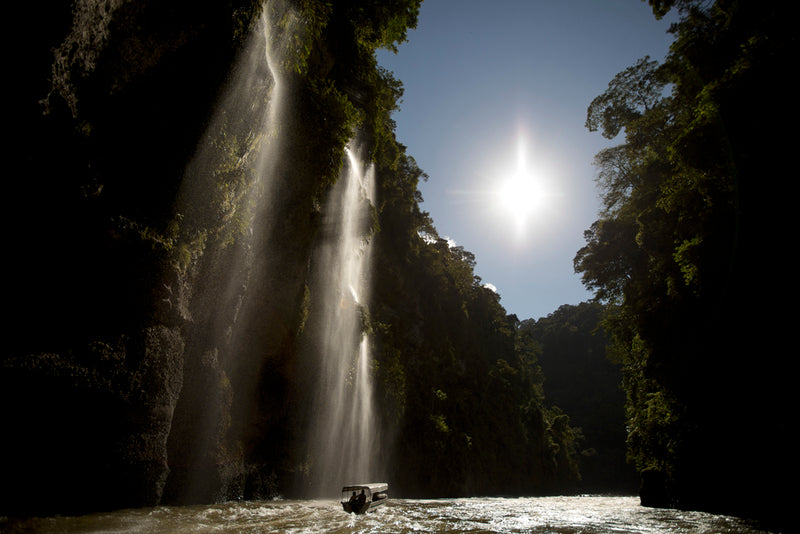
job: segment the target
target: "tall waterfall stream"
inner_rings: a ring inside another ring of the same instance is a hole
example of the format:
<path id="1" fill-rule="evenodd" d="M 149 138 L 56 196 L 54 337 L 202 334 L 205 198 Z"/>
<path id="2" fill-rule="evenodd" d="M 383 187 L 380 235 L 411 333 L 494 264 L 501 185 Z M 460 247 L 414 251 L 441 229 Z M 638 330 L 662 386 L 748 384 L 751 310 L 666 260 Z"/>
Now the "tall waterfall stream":
<path id="1" fill-rule="evenodd" d="M 369 217 L 372 204 L 374 177 L 370 166 L 365 169 L 355 149 L 347 149 L 348 161 L 324 208 L 325 218 L 320 238 L 314 254 L 311 292 L 320 296 L 317 306 L 312 306 L 311 316 L 313 342 L 303 356 L 310 359 L 309 368 L 316 371 L 310 385 L 307 449 L 312 462 L 312 476 L 306 484 L 311 495 L 317 497 L 329 496 L 344 484 L 377 481 L 375 456 L 377 435 L 377 423 L 373 413 L 370 368 L 369 339 L 362 331 L 370 278 Z"/>
<path id="2" fill-rule="evenodd" d="M 233 390 L 201 391 L 207 405 L 231 403 L 238 416 L 253 410 L 265 352 L 281 350 L 281 342 L 262 334 L 264 317 L 290 326 L 293 301 L 275 297 L 285 286 L 306 287 L 308 315 L 299 335 L 298 366 L 304 369 L 293 389 L 301 391 L 290 401 L 301 432 L 295 439 L 299 468 L 296 492 L 307 497 L 332 497 L 343 484 L 370 482 L 377 474 L 373 458 L 378 431 L 372 408 L 369 342 L 363 331 L 370 281 L 369 235 L 371 231 L 374 172 L 362 159 L 356 140 L 347 147 L 339 178 L 320 200 L 321 227 L 312 245 L 308 278 L 295 267 L 306 249 L 291 242 L 294 231 L 303 233 L 291 223 L 297 216 L 290 206 L 307 199 L 308 191 L 298 187 L 294 166 L 287 160 L 286 136 L 298 119 L 289 112 L 291 95 L 282 71 L 292 59 L 292 43 L 303 30 L 303 22 L 279 1 L 265 3 L 264 15 L 234 69 L 206 137 L 187 171 L 177 210 L 193 223 L 219 211 L 220 196 L 228 208 L 225 216 L 240 226 L 236 246 L 223 244 L 206 252 L 212 259 L 206 268 L 211 293 L 194 295 L 196 332 L 189 343 L 188 358 L 204 358 L 206 367 L 219 367 L 220 382 L 231 379 Z M 184 490 L 190 502 L 203 502 L 205 494 L 192 488 L 214 480 L 214 455 L 222 445 L 233 449 L 249 428 L 233 428 L 220 436 L 220 414 L 187 403 L 182 420 L 203 420 L 207 423 L 178 436 L 177 441 L 197 443 L 187 463 Z M 238 184 L 220 192 L 219 179 L 211 175 L 234 167 L 242 178 Z M 226 167 L 212 165 L 222 146 L 230 153 L 232 142 L 240 158 Z"/>

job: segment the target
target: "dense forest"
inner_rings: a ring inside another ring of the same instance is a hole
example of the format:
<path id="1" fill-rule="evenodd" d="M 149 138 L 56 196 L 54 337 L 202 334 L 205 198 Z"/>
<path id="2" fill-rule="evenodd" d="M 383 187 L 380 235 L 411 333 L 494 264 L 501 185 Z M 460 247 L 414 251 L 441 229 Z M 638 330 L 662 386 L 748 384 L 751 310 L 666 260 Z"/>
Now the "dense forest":
<path id="1" fill-rule="evenodd" d="M 620 366 L 606 357 L 607 339 L 601 325 L 604 309 L 600 304 L 585 302 L 575 306 L 563 305 L 546 317 L 537 320 L 527 319 L 520 323 L 520 334 L 534 341 L 539 346 L 538 359 L 544 379 L 543 386 L 545 405 L 554 413 L 561 412 L 561 416 L 567 418 L 577 434 L 574 443 L 579 453 L 576 457 L 581 478 L 578 487 L 581 493 L 608 493 L 635 494 L 639 487 L 639 476 L 626 458 L 626 431 L 624 413 L 620 408 L 625 402 Z"/>
<path id="2" fill-rule="evenodd" d="M 604 212 L 585 234 L 586 244 L 575 257 L 575 268 L 608 309 L 604 322 L 613 357 L 623 365 L 629 455 L 644 476 L 643 502 L 659 506 L 673 506 L 761 516 L 777 522 L 788 513 L 792 458 L 789 415 L 790 377 L 786 317 L 770 313 L 787 289 L 772 245 L 788 229 L 790 208 L 784 185 L 791 167 L 793 136 L 786 133 L 797 114 L 784 70 L 796 60 L 796 33 L 790 26 L 797 12 L 794 6 L 734 1 L 650 0 L 657 17 L 673 8 L 681 15 L 673 26 L 674 42 L 663 64 L 645 57 L 612 79 L 607 90 L 589 105 L 586 127 L 620 143 L 596 155 Z"/>
<path id="3" fill-rule="evenodd" d="M 439 237 L 430 215 L 422 210 L 418 183 L 429 178 L 395 137 L 393 117 L 402 96 L 402 83 L 376 63 L 377 48 L 395 49 L 416 25 L 421 0 L 319 2 L 314 0 L 229 0 L 222 2 L 80 0 L 70 4 L 54 0 L 14 5 L 13 21 L 36 21 L 36 30 L 18 35 L 8 72 L 13 74 L 6 189 L 7 344 L 0 362 L 0 409 L 3 431 L 0 515 L 59 514 L 127 507 L 302 495 L 314 461 L 298 453 L 304 427 L 307 368 L 300 357 L 313 333 L 315 244 L 328 231 L 324 200 L 339 179 L 348 145 L 356 139 L 375 171 L 377 189 L 369 235 L 375 260 L 371 299 L 358 310 L 373 347 L 371 364 L 387 479 L 399 496 L 528 495 L 582 491 L 630 491 L 632 469 L 641 472 L 643 504 L 710 510 L 777 520 L 788 501 L 788 357 L 785 353 L 786 314 L 772 314 L 780 288 L 769 241 L 786 227 L 789 195 L 784 191 L 794 114 L 787 74 L 796 47 L 790 7 L 736 1 L 650 0 L 655 16 L 678 9 L 674 43 L 663 65 L 645 58 L 618 75 L 589 106 L 586 127 L 620 143 L 596 155 L 603 208 L 574 264 L 598 302 L 562 307 L 546 318 L 519 320 L 474 273 L 475 256 Z M 272 166 L 276 201 L 257 213 L 243 199 L 257 181 L 256 153 L 274 138 L 280 141 Z M 285 51 L 279 65 L 264 65 L 263 54 L 244 58 L 256 36 Z M 277 127 L 264 133 L 257 119 L 281 90 L 283 101 Z M 255 257 L 253 268 L 227 287 L 225 266 L 235 257 Z M 249 92 L 228 100 L 226 90 L 249 71 Z M 271 22 L 269 36 L 255 35 L 265 17 Z M 187 182 L 201 186 L 188 195 Z"/>

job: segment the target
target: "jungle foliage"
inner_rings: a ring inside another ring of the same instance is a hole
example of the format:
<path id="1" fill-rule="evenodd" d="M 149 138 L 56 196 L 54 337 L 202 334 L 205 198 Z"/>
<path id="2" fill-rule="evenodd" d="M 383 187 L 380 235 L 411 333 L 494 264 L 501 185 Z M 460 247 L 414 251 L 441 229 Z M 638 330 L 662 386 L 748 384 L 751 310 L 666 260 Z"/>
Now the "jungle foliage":
<path id="1" fill-rule="evenodd" d="M 377 374 L 386 427 L 392 429 L 394 452 L 389 463 L 399 490 L 412 494 L 430 496 L 524 493 L 528 494 L 574 490 L 579 479 L 576 456 L 577 438 L 566 414 L 544 408 L 541 370 L 537 361 L 537 344 L 522 332 L 517 317 L 506 313 L 497 294 L 482 285 L 473 272 L 474 256 L 438 237 L 427 223 L 417 228 L 384 226 L 377 238 L 381 253 L 377 289 L 372 311 L 374 333 L 377 344 Z M 394 230 L 401 230 L 402 241 L 393 241 Z M 427 221 L 423 214 L 418 214 L 419 223 Z"/>
<path id="2" fill-rule="evenodd" d="M 604 307 L 596 303 L 583 302 L 577 305 L 563 305 L 546 317 L 523 320 L 520 325 L 520 333 L 539 344 L 539 361 L 544 378 L 543 386 L 545 405 L 551 410 L 559 410 L 568 415 L 571 424 L 577 433 L 575 444 L 579 452 L 576 456 L 581 477 L 579 488 L 582 493 L 607 493 L 634 494 L 638 488 L 638 475 L 632 465 L 626 460 L 624 404 L 625 395 L 621 388 L 622 374 L 620 366 L 607 358 L 607 339 L 601 325 Z"/>
<path id="3" fill-rule="evenodd" d="M 767 243 L 787 228 L 789 211 L 783 191 L 792 152 L 790 138 L 780 132 L 797 118 L 784 69 L 796 59 L 796 33 L 790 27 L 796 13 L 794 6 L 725 0 L 651 2 L 658 17 L 674 7 L 681 17 L 671 30 L 676 37 L 663 64 L 644 58 L 616 76 L 588 108 L 586 127 L 620 143 L 595 157 L 604 212 L 585 234 L 587 244 L 575 256 L 575 267 L 585 283 L 609 309 L 604 321 L 614 358 L 623 364 L 626 395 L 629 454 L 640 470 L 656 475 L 660 488 L 644 488 L 643 502 L 777 518 L 781 514 L 784 467 L 789 460 L 787 355 L 781 345 L 785 326 L 780 319 L 766 318 L 782 290 L 780 268 Z"/>

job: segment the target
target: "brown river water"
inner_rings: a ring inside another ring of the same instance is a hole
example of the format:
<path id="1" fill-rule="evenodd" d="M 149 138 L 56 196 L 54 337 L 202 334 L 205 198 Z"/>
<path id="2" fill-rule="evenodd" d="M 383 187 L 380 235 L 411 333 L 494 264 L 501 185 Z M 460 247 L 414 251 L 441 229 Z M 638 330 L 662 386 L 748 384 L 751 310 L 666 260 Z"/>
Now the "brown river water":
<path id="1" fill-rule="evenodd" d="M 16 521 L 0 518 L 0 533 L 92 533 L 96 534 L 151 533 L 285 533 L 289 534 L 332 533 L 394 534 L 415 533 L 504 533 L 592 534 L 596 533 L 751 534 L 766 532 L 741 519 L 713 514 L 641 507 L 637 497 L 601 496 L 583 496 L 522 498 L 478 498 L 427 500 L 395 499 L 367 514 L 359 516 L 344 513 L 338 501 L 295 501 L 287 500 L 236 502 L 202 506 L 141 508 L 73 517 L 38 518 Z"/>

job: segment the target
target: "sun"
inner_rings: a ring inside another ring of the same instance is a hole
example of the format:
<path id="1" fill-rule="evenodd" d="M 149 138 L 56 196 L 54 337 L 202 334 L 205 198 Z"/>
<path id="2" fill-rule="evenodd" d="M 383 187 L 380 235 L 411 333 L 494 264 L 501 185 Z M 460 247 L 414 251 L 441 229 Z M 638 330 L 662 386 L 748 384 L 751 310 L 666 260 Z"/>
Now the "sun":
<path id="1" fill-rule="evenodd" d="M 519 233 L 524 233 L 525 230 L 541 212 L 545 207 L 546 200 L 548 196 L 545 186 L 546 177 L 542 170 L 530 164 L 527 160 L 524 141 L 520 138 L 516 168 L 512 170 L 501 173 L 502 178 L 498 180 L 495 195 L 498 209 L 504 217 L 513 221 Z"/>
<path id="2" fill-rule="evenodd" d="M 538 208 L 542 198 L 541 184 L 528 172 L 518 172 L 502 183 L 497 194 L 501 209 L 516 222 L 518 228 L 522 229 Z"/>

